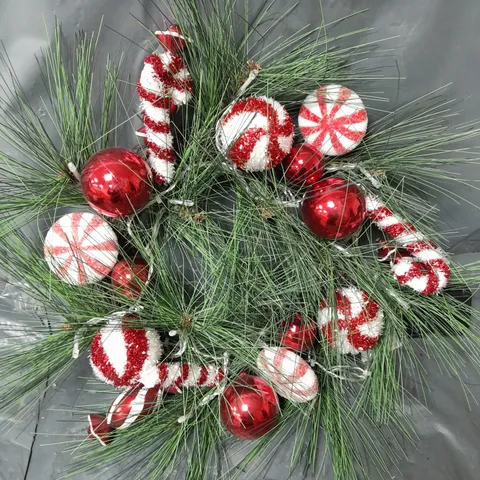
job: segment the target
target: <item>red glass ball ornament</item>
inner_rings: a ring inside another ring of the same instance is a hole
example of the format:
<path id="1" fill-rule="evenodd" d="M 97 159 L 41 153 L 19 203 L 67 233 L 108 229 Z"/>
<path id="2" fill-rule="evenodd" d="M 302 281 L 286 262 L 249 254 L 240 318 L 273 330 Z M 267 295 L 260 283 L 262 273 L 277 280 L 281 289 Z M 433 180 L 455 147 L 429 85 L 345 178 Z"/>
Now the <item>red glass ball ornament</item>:
<path id="1" fill-rule="evenodd" d="M 234 384 L 227 388 L 220 402 L 220 417 L 223 424 L 232 434 L 239 438 L 250 440 L 260 438 L 274 427 L 280 410 L 279 405 L 278 397 L 274 390 L 261 378 L 243 373 L 235 380 Z"/>
<path id="2" fill-rule="evenodd" d="M 107 446 L 111 440 L 111 433 L 114 429 L 108 424 L 105 416 L 96 414 L 89 414 L 88 417 L 89 426 L 88 427 L 88 433 L 89 437 L 93 439 L 97 439 L 103 446 Z"/>
<path id="3" fill-rule="evenodd" d="M 320 181 L 323 175 L 325 166 L 324 155 L 308 144 L 297 144 L 292 149 L 290 153 L 282 162 L 285 178 L 294 183 L 310 186 Z"/>
<path id="4" fill-rule="evenodd" d="M 88 161 L 81 174 L 81 186 L 83 194 L 90 206 L 100 213 L 110 217 L 127 216 L 144 207 L 148 201 L 152 190 L 150 169 L 144 159 L 132 151 L 121 148 L 108 148 L 94 154 Z"/>
<path id="5" fill-rule="evenodd" d="M 111 277 L 112 285 L 117 288 L 126 296 L 134 298 L 138 297 L 141 291 L 141 283 L 145 284 L 148 280 L 149 271 L 149 267 L 146 261 L 142 259 L 137 259 L 133 262 L 129 262 L 125 260 L 119 261 L 112 270 Z"/>
<path id="6" fill-rule="evenodd" d="M 312 188 L 304 201 L 302 205 L 302 212 L 304 221 L 311 231 L 320 237 L 326 239 L 341 239 L 350 235 L 357 231 L 360 227 L 364 220 L 366 215 L 366 205 L 364 195 L 357 186 L 337 177 L 332 177 L 320 181 Z"/>
<path id="7" fill-rule="evenodd" d="M 316 324 L 313 320 L 309 318 L 303 319 L 302 314 L 296 312 L 291 319 L 285 320 L 282 324 L 280 342 L 283 345 L 294 350 L 301 351 L 311 348 L 316 338 L 317 331 Z"/>

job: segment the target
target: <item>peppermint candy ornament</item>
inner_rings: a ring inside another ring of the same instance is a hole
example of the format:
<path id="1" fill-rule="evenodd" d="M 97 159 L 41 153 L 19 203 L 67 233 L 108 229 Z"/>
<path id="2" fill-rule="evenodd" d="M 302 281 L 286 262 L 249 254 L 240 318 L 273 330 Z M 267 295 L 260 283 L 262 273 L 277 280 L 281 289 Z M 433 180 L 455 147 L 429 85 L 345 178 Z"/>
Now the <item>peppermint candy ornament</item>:
<path id="1" fill-rule="evenodd" d="M 257 359 L 257 367 L 263 375 L 266 380 L 269 381 L 277 393 L 283 397 L 295 402 L 300 403 L 308 402 L 315 398 L 318 392 L 318 380 L 316 374 L 307 362 L 298 355 L 286 348 L 280 347 L 267 347 L 261 351 Z"/>
<path id="2" fill-rule="evenodd" d="M 312 145 L 325 155 L 336 156 L 344 155 L 352 151 L 360 144 L 367 130 L 368 119 L 365 107 L 359 96 L 351 90 L 340 85 L 333 84 L 321 87 L 311 94 L 307 96 L 300 110 L 298 122 L 300 130 L 307 143 Z"/>
<path id="3" fill-rule="evenodd" d="M 51 271 L 62 280 L 73 285 L 82 285 L 96 282 L 102 280 L 113 268 L 117 260 L 119 248 L 116 234 L 104 219 L 91 213 L 76 212 L 65 215 L 55 222 L 46 235 L 44 243 L 44 253 L 45 259 Z"/>
<path id="4" fill-rule="evenodd" d="M 125 317 L 119 322 L 111 321 L 101 329 L 93 339 L 90 349 L 90 362 L 95 376 L 101 380 L 116 387 L 125 387 L 141 383 L 148 388 L 155 386 L 158 382 L 157 365 L 163 353 L 163 345 L 157 332 L 151 329 L 135 328 L 131 318 Z"/>
<path id="5" fill-rule="evenodd" d="M 126 428 L 144 416 L 152 412 L 155 408 L 159 391 L 159 385 L 147 389 L 144 385 L 139 383 L 121 393 L 113 402 L 108 411 L 106 418 L 108 425 L 115 429 L 122 429 Z"/>
<path id="6" fill-rule="evenodd" d="M 375 346 L 378 342 L 381 336 L 384 324 L 384 317 L 383 312 L 377 303 L 364 291 L 354 287 L 348 287 L 335 292 L 336 306 L 330 306 L 326 300 L 322 300 L 318 316 L 318 326 L 320 331 L 334 348 L 342 354 L 358 354 Z"/>
<path id="7" fill-rule="evenodd" d="M 293 143 L 294 125 L 286 109 L 278 102 L 270 98 L 264 96 L 260 97 L 250 97 L 236 102 L 227 109 L 217 124 L 216 134 L 217 148 L 237 166 L 248 171 L 262 171 L 276 166 L 290 153 Z"/>

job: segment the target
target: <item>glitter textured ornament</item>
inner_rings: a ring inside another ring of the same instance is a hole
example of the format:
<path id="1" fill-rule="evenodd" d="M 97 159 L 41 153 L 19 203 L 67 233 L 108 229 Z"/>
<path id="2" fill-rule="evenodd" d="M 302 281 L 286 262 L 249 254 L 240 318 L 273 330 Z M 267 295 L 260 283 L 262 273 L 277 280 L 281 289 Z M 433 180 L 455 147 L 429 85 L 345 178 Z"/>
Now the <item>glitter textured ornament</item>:
<path id="1" fill-rule="evenodd" d="M 185 41 L 177 25 L 173 25 L 165 32 L 156 32 L 157 37 L 167 51 L 163 53 L 154 53 L 145 57 L 143 69 L 137 85 L 137 91 L 141 101 L 145 126 L 136 133 L 140 136 L 144 137 L 147 148 L 147 154 L 148 162 L 153 172 L 155 181 L 161 184 L 170 182 L 174 175 L 175 169 L 174 165 L 175 153 L 173 146 L 173 136 L 171 132 L 170 118 L 178 106 L 186 104 L 190 100 L 193 88 L 191 78 L 182 58 L 176 53 L 185 46 Z"/>
<path id="2" fill-rule="evenodd" d="M 340 239 L 349 236 L 355 232 L 361 227 L 366 215 L 366 207 L 364 195 L 357 186 L 337 177 L 332 177 L 322 180 L 316 184 L 308 194 L 306 199 L 302 202 L 302 212 L 304 221 L 311 231 L 322 238 L 327 239 Z"/>
<path id="3" fill-rule="evenodd" d="M 212 365 L 200 365 L 189 363 L 171 362 L 173 363 L 160 363 L 157 368 L 158 372 L 157 376 L 159 388 L 168 393 L 181 393 L 183 388 L 197 387 L 212 387 L 217 385 L 224 377 L 224 373 L 222 369 Z"/>
<path id="4" fill-rule="evenodd" d="M 238 438 L 251 440 L 259 438 L 272 429 L 275 425 L 280 411 L 278 398 L 274 390 L 265 381 L 258 377 L 242 373 L 235 381 L 233 385 L 229 386 L 225 391 L 220 401 L 220 417 L 225 428 Z"/>
<path id="5" fill-rule="evenodd" d="M 46 235 L 44 243 L 44 251 L 45 259 L 53 273 L 65 282 L 76 285 L 94 283 L 104 278 L 113 268 L 117 259 L 119 247 L 116 234 L 104 219 L 91 213 L 83 213 L 78 212 L 65 215 L 55 222 Z"/>
<path id="6" fill-rule="evenodd" d="M 281 329 L 280 343 L 285 346 L 292 349 L 302 351 L 311 348 L 316 338 L 317 329 L 315 323 L 312 319 L 308 318 L 303 319 L 302 314 L 296 312 L 293 317 L 283 322 Z"/>
<path id="7" fill-rule="evenodd" d="M 125 317 L 120 321 L 110 322 L 101 329 L 93 339 L 90 349 L 90 362 L 94 373 L 100 380 L 117 387 L 133 386 L 140 382 L 147 388 L 155 386 L 158 382 L 157 365 L 163 353 L 163 345 L 157 332 L 151 329 L 136 328 L 136 321 L 131 317 Z"/>
<path id="8" fill-rule="evenodd" d="M 347 154 L 356 148 L 360 143 L 365 135 L 368 123 L 368 119 L 365 107 L 359 96 L 348 88 L 338 85 L 327 85 L 318 89 L 306 98 L 299 112 L 299 128 L 307 143 L 312 145 L 325 155 L 336 156 Z"/>
<path id="9" fill-rule="evenodd" d="M 141 291 L 141 284 L 145 284 L 148 280 L 149 271 L 149 267 L 146 261 L 142 259 L 137 259 L 132 262 L 129 262 L 125 260 L 121 260 L 116 264 L 111 273 L 112 285 L 117 288 L 126 296 L 134 298 L 138 297 Z"/>
<path id="10" fill-rule="evenodd" d="M 402 250 L 394 255 L 392 265 L 392 273 L 399 283 L 408 286 L 423 295 L 431 295 L 440 292 L 448 283 L 451 273 L 445 252 L 432 242 L 428 240 L 411 224 L 396 215 L 381 202 L 377 197 L 369 196 L 366 200 L 368 217 L 383 231 L 394 238 L 395 242 Z M 390 253 L 391 249 L 387 249 L 386 255 Z"/>
<path id="11" fill-rule="evenodd" d="M 329 306 L 326 300 L 322 300 L 318 316 L 318 327 L 329 343 L 338 351 L 343 354 L 358 354 L 375 346 L 378 342 L 382 333 L 384 322 L 383 312 L 377 303 L 364 291 L 354 287 L 348 287 L 335 292 L 336 307 Z"/>
<path id="12" fill-rule="evenodd" d="M 147 389 L 143 384 L 138 384 L 121 393 L 114 401 L 108 411 L 106 419 L 108 424 L 115 429 L 123 429 L 128 427 L 142 417 L 152 412 L 156 407 L 159 390 L 159 385 Z"/>
<path id="13" fill-rule="evenodd" d="M 306 144 L 298 144 L 293 147 L 290 153 L 282 162 L 285 178 L 294 183 L 306 186 L 310 186 L 318 182 L 323 176 L 325 165 L 324 159 L 322 154 L 311 146 Z"/>
<path id="14" fill-rule="evenodd" d="M 89 437 L 93 439 L 97 439 L 103 446 L 107 446 L 110 441 L 110 435 L 113 430 L 113 428 L 108 424 L 105 416 L 96 414 L 89 414 L 88 417 L 89 426 L 88 429 L 88 433 Z"/>
<path id="15" fill-rule="evenodd" d="M 293 142 L 294 127 L 291 119 L 285 108 L 279 102 L 267 97 L 252 97 L 238 101 L 229 107 L 217 124 L 216 139 L 219 150 L 237 166 L 248 171 L 262 171 L 276 166 L 290 153 Z"/>
<path id="16" fill-rule="evenodd" d="M 109 148 L 98 152 L 90 158 L 81 173 L 81 186 L 83 194 L 90 206 L 100 213 L 111 217 L 128 216 L 144 207 L 148 201 L 152 190 L 150 169 L 147 164 L 140 156 L 133 152 L 122 148 Z"/>
<path id="17" fill-rule="evenodd" d="M 318 380 L 316 374 L 307 362 L 294 352 L 282 347 L 267 347 L 260 352 L 257 361 L 257 366 L 262 374 L 272 385 L 277 393 L 281 396 L 295 402 L 300 403 L 308 402 L 315 398 L 318 392 Z"/>

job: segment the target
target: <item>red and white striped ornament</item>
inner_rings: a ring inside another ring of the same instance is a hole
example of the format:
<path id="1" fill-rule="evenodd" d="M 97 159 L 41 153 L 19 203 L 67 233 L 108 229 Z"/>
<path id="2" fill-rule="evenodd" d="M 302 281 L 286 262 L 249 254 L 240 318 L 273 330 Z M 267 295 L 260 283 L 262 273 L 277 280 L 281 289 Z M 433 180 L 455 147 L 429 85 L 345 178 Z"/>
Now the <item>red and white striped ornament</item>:
<path id="1" fill-rule="evenodd" d="M 151 329 L 135 328 L 135 321 L 130 317 L 125 317 L 120 321 L 113 321 L 106 324 L 97 334 L 92 341 L 90 349 L 90 361 L 94 374 L 101 380 L 116 387 L 125 387 L 141 383 L 148 388 L 155 386 L 158 382 L 157 365 L 163 353 L 163 347 L 160 337 L 156 331 Z"/>
<path id="2" fill-rule="evenodd" d="M 299 127 L 306 143 L 312 145 L 325 155 L 332 156 L 344 155 L 352 151 L 360 144 L 367 130 L 368 120 L 366 109 L 360 97 L 353 91 L 340 85 L 331 84 L 321 87 L 306 97 L 299 113 Z"/>
<path id="3" fill-rule="evenodd" d="M 89 426 L 88 427 L 88 433 L 89 437 L 93 439 L 97 439 L 103 446 L 107 446 L 110 442 L 110 435 L 113 430 L 113 428 L 108 424 L 105 416 L 96 414 L 89 414 L 88 417 Z"/>
<path id="4" fill-rule="evenodd" d="M 123 429 L 128 427 L 139 419 L 152 412 L 155 408 L 157 404 L 157 399 L 159 392 L 159 385 L 147 389 L 143 384 L 139 383 L 121 393 L 114 401 L 109 408 L 106 419 L 108 425 L 115 429 Z"/>
<path id="5" fill-rule="evenodd" d="M 219 150 L 237 166 L 248 171 L 262 171 L 276 166 L 290 153 L 293 143 L 294 125 L 286 109 L 278 102 L 270 98 L 263 96 L 243 99 L 231 105 L 225 112 L 217 124 L 216 139 Z"/>
<path id="6" fill-rule="evenodd" d="M 68 284 L 81 285 L 98 282 L 110 273 L 116 263 L 119 249 L 117 237 L 115 233 L 109 225 L 103 218 L 88 212 L 78 212 L 65 215 L 55 222 L 46 235 L 44 243 L 44 251 L 45 259 L 53 273 Z"/>
<path id="7" fill-rule="evenodd" d="M 172 179 L 175 171 L 174 167 L 175 153 L 173 149 L 173 137 L 171 132 L 170 115 L 175 112 L 177 106 L 186 104 L 192 96 L 192 81 L 181 57 L 175 54 L 186 44 L 178 26 L 171 26 L 168 31 L 155 33 L 166 49 L 165 53 L 154 53 L 146 57 L 144 61 L 144 67 L 137 85 L 137 89 L 141 102 L 145 126 L 136 133 L 140 136 L 144 136 L 147 147 L 148 162 L 158 183 L 169 183 Z"/>
<path id="8" fill-rule="evenodd" d="M 343 354 L 358 354 L 375 346 L 378 342 L 381 336 L 384 324 L 384 317 L 383 312 L 379 306 L 366 292 L 355 287 L 347 287 L 335 292 L 336 306 L 329 305 L 327 300 L 322 300 L 317 319 L 319 329 L 333 348 Z"/>
<path id="9" fill-rule="evenodd" d="M 436 245 L 427 239 L 412 225 L 396 215 L 375 196 L 367 196 L 366 201 L 367 215 L 375 225 L 394 239 L 399 248 L 408 253 L 396 255 L 392 265 L 392 273 L 400 284 L 409 286 L 420 294 L 427 295 L 438 293 L 447 286 L 450 276 L 450 270 L 445 253 Z"/>
<path id="10" fill-rule="evenodd" d="M 218 385 L 224 377 L 224 373 L 222 369 L 213 365 L 200 365 L 189 363 L 173 362 L 171 363 L 160 363 L 158 366 L 158 384 L 160 389 L 168 393 L 181 393 L 182 388 L 199 387 L 213 387 Z"/>
<path id="11" fill-rule="evenodd" d="M 262 350 L 257 359 L 257 367 L 265 379 L 270 382 L 272 386 L 279 395 L 290 400 L 298 403 L 302 403 L 310 401 L 315 398 L 318 392 L 318 380 L 314 371 L 307 362 L 298 355 L 286 348 L 280 347 L 267 347 Z"/>

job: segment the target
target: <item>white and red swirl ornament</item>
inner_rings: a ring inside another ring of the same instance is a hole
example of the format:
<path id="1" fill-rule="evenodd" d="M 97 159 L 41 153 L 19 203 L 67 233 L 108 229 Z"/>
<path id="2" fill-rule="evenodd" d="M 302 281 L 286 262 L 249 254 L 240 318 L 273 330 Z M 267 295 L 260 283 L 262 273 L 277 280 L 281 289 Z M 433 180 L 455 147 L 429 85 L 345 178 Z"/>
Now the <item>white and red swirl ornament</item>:
<path id="1" fill-rule="evenodd" d="M 450 278 L 450 270 L 445 253 L 436 245 L 427 239 L 411 224 L 398 217 L 375 196 L 367 196 L 366 201 L 367 215 L 376 226 L 393 238 L 400 249 L 399 254 L 395 255 L 392 266 L 392 273 L 399 283 L 408 286 L 423 295 L 431 295 L 439 292 L 446 287 Z"/>
<path id="2" fill-rule="evenodd" d="M 141 418 L 147 415 L 153 411 L 157 405 L 157 400 L 159 392 L 159 385 L 147 389 L 144 385 L 139 383 L 121 393 L 114 401 L 109 408 L 106 419 L 108 425 L 115 429 L 125 429 Z"/>
<path id="3" fill-rule="evenodd" d="M 110 322 L 101 329 L 93 339 L 90 349 L 90 361 L 93 371 L 97 378 L 116 387 L 123 387 L 135 385 L 140 382 L 147 388 L 155 386 L 158 382 L 157 365 L 163 353 L 163 346 L 158 333 L 154 330 L 135 327 L 135 321 L 126 317 L 119 322 Z"/>
<path id="4" fill-rule="evenodd" d="M 117 237 L 115 233 L 106 221 L 95 214 L 78 212 L 65 215 L 55 222 L 46 235 L 44 243 L 44 256 L 52 272 L 62 280 L 70 284 L 79 285 L 94 283 L 103 279 L 113 268 L 116 263 L 119 249 Z"/>
<path id="5" fill-rule="evenodd" d="M 187 104 L 192 94 L 192 83 L 190 75 L 185 67 L 183 59 L 176 53 L 185 46 L 185 40 L 177 26 L 173 25 L 166 32 L 155 32 L 158 38 L 166 50 L 164 53 L 154 53 L 146 57 L 144 61 L 144 67 L 137 85 L 137 90 L 140 98 L 145 126 L 136 133 L 140 136 L 144 136 L 147 148 L 147 160 L 154 174 L 155 179 L 159 184 L 168 183 L 172 180 L 175 170 L 174 166 L 175 154 L 173 147 L 173 137 L 171 131 L 170 117 L 179 105 Z"/>
<path id="6" fill-rule="evenodd" d="M 199 365 L 188 363 L 172 362 L 174 363 L 162 363 L 158 365 L 158 384 L 160 389 L 168 393 L 181 393 L 183 388 L 197 387 L 210 387 L 217 386 L 224 376 L 224 373 L 222 369 L 213 365 Z"/>
<path id="7" fill-rule="evenodd" d="M 248 171 L 262 171 L 278 165 L 290 152 L 293 144 L 294 126 L 289 114 L 279 102 L 264 96 L 259 97 L 251 97 L 237 101 L 226 110 L 217 124 L 216 137 L 218 149 L 237 166 Z"/>
<path id="8" fill-rule="evenodd" d="M 340 85 L 331 84 L 320 88 L 306 97 L 300 110 L 298 121 L 300 130 L 307 144 L 312 145 L 323 154 L 329 156 L 341 156 L 353 151 L 360 143 L 365 135 L 368 123 L 368 116 L 362 100 L 356 93 L 349 89 Z"/>
<path id="9" fill-rule="evenodd" d="M 342 354 L 358 354 L 375 346 L 380 339 L 384 324 L 384 314 L 379 306 L 366 292 L 355 287 L 348 287 L 335 292 L 335 306 L 329 305 L 328 300 L 322 300 L 317 319 L 319 330 L 333 348 Z"/>
<path id="10" fill-rule="evenodd" d="M 257 359 L 257 367 L 265 379 L 270 382 L 275 391 L 281 396 L 297 403 L 302 403 L 310 401 L 314 399 L 318 392 L 318 380 L 316 374 L 307 362 L 295 353 L 283 347 L 267 347 L 262 350 Z"/>

